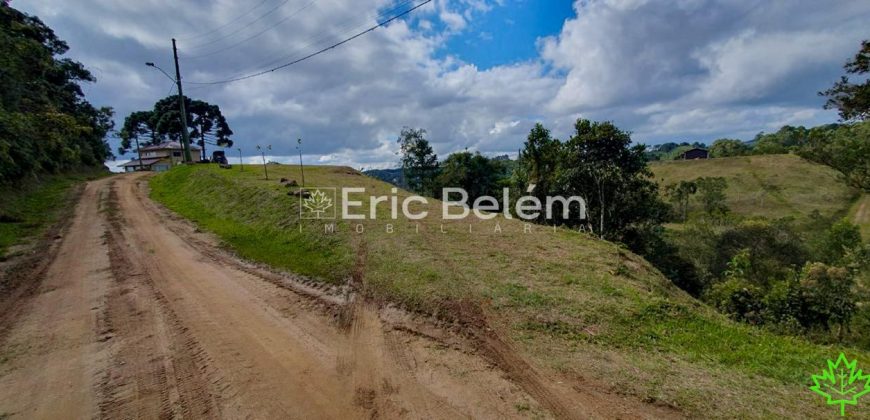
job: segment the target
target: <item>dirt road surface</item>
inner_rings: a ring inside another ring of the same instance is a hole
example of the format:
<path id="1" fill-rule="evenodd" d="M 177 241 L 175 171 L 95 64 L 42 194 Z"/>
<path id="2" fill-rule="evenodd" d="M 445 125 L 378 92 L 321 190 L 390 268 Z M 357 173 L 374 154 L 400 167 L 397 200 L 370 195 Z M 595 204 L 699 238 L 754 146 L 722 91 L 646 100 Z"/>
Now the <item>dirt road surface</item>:
<path id="1" fill-rule="evenodd" d="M 602 403 L 547 384 L 526 366 L 515 371 L 499 366 L 501 360 L 519 359 L 501 347 L 496 361 L 480 354 L 457 334 L 419 321 L 400 311 L 330 294 L 287 275 L 275 273 L 238 260 L 217 247 L 215 241 L 147 199 L 147 178 L 137 173 L 89 182 L 45 272 L 30 281 L 39 282 L 32 293 L 4 308 L 4 333 L 0 338 L 0 418 L 396 418 L 441 418 L 656 417 L 654 413 L 626 405 Z"/>

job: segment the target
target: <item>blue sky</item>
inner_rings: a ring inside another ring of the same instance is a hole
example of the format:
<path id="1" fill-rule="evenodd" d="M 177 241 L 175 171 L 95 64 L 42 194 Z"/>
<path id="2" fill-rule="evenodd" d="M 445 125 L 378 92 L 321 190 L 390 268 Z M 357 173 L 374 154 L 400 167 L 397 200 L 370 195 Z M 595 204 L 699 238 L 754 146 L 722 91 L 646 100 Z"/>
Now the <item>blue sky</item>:
<path id="1" fill-rule="evenodd" d="M 170 92 L 171 82 L 143 63 L 150 61 L 171 70 L 170 37 L 178 37 L 187 95 L 219 105 L 235 133 L 234 140 L 246 156 L 255 156 L 255 145 L 272 145 L 273 160 L 292 162 L 298 137 L 305 139 L 305 162 L 372 168 L 396 166 L 396 138 L 403 127 L 424 128 L 438 156 L 467 149 L 489 154 L 516 153 L 534 124 L 542 121 L 558 138 L 569 138 L 576 118 L 613 121 L 640 143 L 655 144 L 670 141 L 711 141 L 723 137 L 749 139 L 761 131 L 774 131 L 785 125 L 815 125 L 837 121 L 836 112 L 822 109 L 824 100 L 816 95 L 843 75 L 842 64 L 857 52 L 862 39 L 869 38 L 870 1 L 658 0 L 435 0 L 409 16 L 310 60 L 245 81 L 216 85 L 195 84 L 257 72 L 325 47 L 383 19 L 378 15 L 396 4 L 397 0 L 265 0 L 261 9 L 250 10 L 257 3 L 220 0 L 147 0 L 127 1 L 85 0 L 40 0 L 12 4 L 45 20 L 72 47 L 68 55 L 92 70 L 99 82 L 84 87 L 91 103 L 115 107 L 119 125 L 130 112 L 147 109 Z M 219 49 L 220 54 L 196 58 Z"/>
<path id="2" fill-rule="evenodd" d="M 538 55 L 537 40 L 542 37 L 558 35 L 566 19 L 574 16 L 573 0 L 548 0 L 544 1 L 524 0 L 506 0 L 503 5 L 495 4 L 491 10 L 475 18 L 462 33 L 448 40 L 438 52 L 438 56 L 454 55 L 464 61 L 475 64 L 479 68 L 484 70 L 497 66 L 536 59 Z"/>

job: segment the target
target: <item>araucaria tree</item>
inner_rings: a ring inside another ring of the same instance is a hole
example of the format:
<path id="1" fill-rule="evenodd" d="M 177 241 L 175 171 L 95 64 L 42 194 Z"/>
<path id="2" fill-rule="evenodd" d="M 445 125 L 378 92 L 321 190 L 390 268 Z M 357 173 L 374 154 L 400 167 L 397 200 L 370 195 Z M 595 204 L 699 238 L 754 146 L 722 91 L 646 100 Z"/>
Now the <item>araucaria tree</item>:
<path id="1" fill-rule="evenodd" d="M 158 101 L 150 111 L 139 111 L 131 113 L 125 120 L 124 126 L 121 132 L 121 145 L 118 150 L 121 154 L 141 146 L 160 143 L 168 140 L 179 141 L 182 137 L 182 132 L 178 96 L 169 96 Z M 206 145 L 211 144 L 221 147 L 230 147 L 234 144 L 230 137 L 233 133 L 219 107 L 200 100 L 193 100 L 184 96 L 188 125 L 187 129 L 191 139 L 200 145 L 203 160 L 207 157 Z"/>
<path id="2" fill-rule="evenodd" d="M 400 146 L 400 160 L 405 183 L 411 190 L 424 195 L 434 195 L 434 186 L 435 178 L 438 172 L 438 159 L 432 148 L 425 137 L 426 133 L 425 129 L 415 129 L 406 127 L 401 132 L 397 141 Z"/>

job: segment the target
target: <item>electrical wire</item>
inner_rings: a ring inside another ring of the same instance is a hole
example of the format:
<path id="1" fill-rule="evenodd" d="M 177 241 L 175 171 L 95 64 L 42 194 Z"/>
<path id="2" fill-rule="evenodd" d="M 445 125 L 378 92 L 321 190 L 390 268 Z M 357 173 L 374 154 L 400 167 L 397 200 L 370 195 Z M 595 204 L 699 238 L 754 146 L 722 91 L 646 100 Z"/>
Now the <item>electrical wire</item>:
<path id="1" fill-rule="evenodd" d="M 241 32 L 256 23 L 275 12 L 282 7 L 287 4 L 290 0 L 285 0 L 279 4 L 254 20 L 243 26 L 233 31 L 218 37 L 208 42 L 203 43 L 190 48 L 192 50 L 200 49 L 200 48 L 212 45 L 222 40 L 230 37 Z"/>
<path id="2" fill-rule="evenodd" d="M 309 48 L 320 44 L 324 41 L 328 41 L 334 39 L 334 34 L 326 34 L 315 39 L 316 35 L 311 37 L 307 38 L 308 43 L 301 47 L 296 49 L 293 53 L 274 59 L 256 66 L 254 68 L 264 69 L 299 56 L 301 51 L 305 51 Z M 368 21 L 350 20 L 346 20 L 338 30 L 339 37 L 354 33 L 367 25 Z M 404 0 L 392 8 L 384 11 L 378 14 L 377 18 L 382 19 L 394 13 L 415 2 L 415 0 Z"/>
<path id="3" fill-rule="evenodd" d="M 203 37 L 204 36 L 210 35 L 223 29 L 239 21 L 244 17 L 248 15 L 261 6 L 268 2 L 270 0 L 263 0 L 255 6 L 239 16 L 232 20 L 209 31 L 197 34 L 189 35 L 184 35 L 178 39 L 185 40 L 190 40 Z"/>
<path id="4" fill-rule="evenodd" d="M 262 35 L 268 31 L 282 24 L 288 20 L 296 16 L 303 11 L 315 4 L 319 0 L 312 0 L 304 6 L 274 24 L 255 34 L 240 41 L 223 48 L 199 55 L 184 57 L 184 58 L 193 60 L 207 57 L 226 52 L 246 42 L 256 38 Z"/>
<path id="5" fill-rule="evenodd" d="M 311 47 L 321 45 L 323 41 L 328 41 L 333 42 L 334 39 L 343 37 L 356 32 L 370 24 L 366 17 L 362 20 L 356 19 L 350 19 L 343 21 L 338 29 L 337 34 L 315 35 L 309 37 L 304 41 L 310 41 L 303 46 L 297 48 L 290 54 L 250 67 L 254 69 L 267 69 L 279 63 L 293 59 L 299 56 Z M 376 18 L 379 21 L 391 15 L 409 5 L 414 3 L 417 0 L 405 0 L 396 4 L 390 9 L 379 12 Z M 227 78 L 234 78 L 243 76 L 250 71 L 240 71 Z M 207 85 L 205 86 L 195 86 L 189 89 L 201 89 L 211 87 Z"/>
<path id="6" fill-rule="evenodd" d="M 377 24 L 348 38 L 300 58 L 272 68 L 243 76 L 222 80 L 207 82 L 187 82 L 188 84 L 199 85 L 212 85 L 225 84 L 248 79 L 264 75 L 302 62 L 352 41 L 405 16 L 426 5 L 434 0 L 426 0 L 421 3 L 403 12 Z"/>

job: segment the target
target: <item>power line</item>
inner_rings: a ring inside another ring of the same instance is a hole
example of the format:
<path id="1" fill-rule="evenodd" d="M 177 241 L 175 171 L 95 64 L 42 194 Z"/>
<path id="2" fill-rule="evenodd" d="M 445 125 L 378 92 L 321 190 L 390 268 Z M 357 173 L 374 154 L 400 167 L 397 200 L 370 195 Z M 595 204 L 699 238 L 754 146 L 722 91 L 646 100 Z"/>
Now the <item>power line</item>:
<path id="1" fill-rule="evenodd" d="M 222 29 L 239 21 L 244 17 L 251 13 L 258 8 L 270 0 L 263 0 L 255 6 L 239 16 L 232 20 L 209 31 L 193 35 L 186 35 L 178 39 L 189 40 L 203 37 L 219 31 Z"/>
<path id="2" fill-rule="evenodd" d="M 310 42 L 301 47 L 296 49 L 293 53 L 274 59 L 256 66 L 254 68 L 264 69 L 286 60 L 299 56 L 298 52 L 303 51 L 311 47 L 321 44 L 322 41 L 327 41 L 333 39 L 333 34 L 327 34 L 319 37 L 313 36 L 307 38 Z M 368 24 L 366 21 L 353 20 L 346 20 L 342 25 L 337 32 L 341 36 L 347 35 L 364 27 Z M 393 7 L 378 14 L 376 18 L 382 19 L 394 13 L 415 2 L 415 0 L 405 0 Z"/>
<path id="3" fill-rule="evenodd" d="M 335 34 L 330 34 L 312 35 L 306 39 L 307 43 L 301 47 L 296 48 L 292 53 L 265 62 L 254 66 L 249 66 L 252 70 L 241 69 L 227 78 L 234 78 L 243 76 L 249 72 L 254 72 L 259 70 L 266 69 L 278 64 L 298 57 L 311 47 L 321 45 L 323 41 L 334 42 L 334 39 L 340 39 L 365 27 L 370 24 L 367 19 L 363 17 L 363 20 L 355 19 L 348 19 L 340 23 Z M 380 21 L 411 4 L 417 0 L 404 0 L 392 6 L 392 8 L 377 13 L 376 20 Z M 190 89 L 201 89 L 211 87 L 207 85 L 205 86 L 195 86 Z"/>
<path id="4" fill-rule="evenodd" d="M 312 0 L 304 6 L 274 24 L 259 32 L 238 42 L 218 50 L 198 55 L 186 57 L 188 59 L 197 59 L 212 56 L 232 49 L 244 43 L 260 36 L 266 32 L 282 24 L 316 3 L 319 0 Z"/>
<path id="5" fill-rule="evenodd" d="M 426 0 L 421 3 L 411 8 L 380 23 L 339 42 L 298 59 L 267 70 L 262 71 L 244 76 L 223 80 L 208 82 L 187 82 L 188 84 L 201 85 L 211 85 L 224 84 L 248 79 L 264 75 L 296 64 L 309 59 L 345 44 L 407 15 L 433 1 L 434 0 Z"/>
<path id="6" fill-rule="evenodd" d="M 220 41 L 236 34 L 246 29 L 251 26 L 255 23 L 270 15 L 288 3 L 291 0 L 285 0 L 279 4 L 254 20 L 236 30 L 223 35 L 216 38 L 208 42 L 197 45 L 191 48 L 194 49 L 198 49 L 207 46 L 212 45 Z"/>

